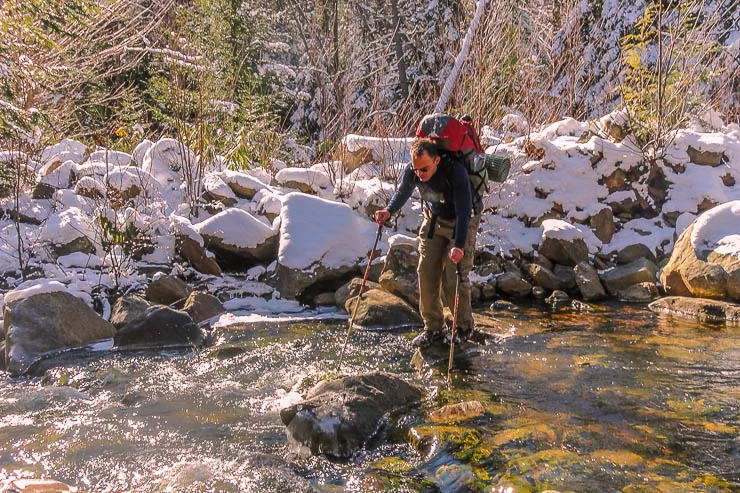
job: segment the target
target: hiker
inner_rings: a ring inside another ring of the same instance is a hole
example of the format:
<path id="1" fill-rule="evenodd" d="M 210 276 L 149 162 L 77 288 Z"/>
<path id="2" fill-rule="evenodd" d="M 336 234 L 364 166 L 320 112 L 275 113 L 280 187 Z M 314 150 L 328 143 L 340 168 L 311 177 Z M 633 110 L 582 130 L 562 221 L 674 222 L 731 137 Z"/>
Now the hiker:
<path id="1" fill-rule="evenodd" d="M 411 147 L 411 163 L 405 168 L 400 186 L 385 209 L 378 210 L 375 214 L 375 221 L 381 225 L 400 209 L 412 195 L 414 188 L 418 188 L 423 202 L 424 217 L 420 231 L 418 275 L 420 300 L 420 311 L 424 324 L 424 331 L 411 342 L 415 347 L 426 347 L 436 342 L 445 342 L 442 292 L 449 310 L 454 313 L 454 305 L 457 267 L 461 273 L 456 334 L 460 339 L 482 342 L 482 334 L 474 328 L 468 275 L 473 265 L 475 242 L 481 214 L 473 214 L 473 201 L 470 182 L 466 168 L 458 159 L 439 150 L 439 145 L 433 138 L 416 138 Z"/>

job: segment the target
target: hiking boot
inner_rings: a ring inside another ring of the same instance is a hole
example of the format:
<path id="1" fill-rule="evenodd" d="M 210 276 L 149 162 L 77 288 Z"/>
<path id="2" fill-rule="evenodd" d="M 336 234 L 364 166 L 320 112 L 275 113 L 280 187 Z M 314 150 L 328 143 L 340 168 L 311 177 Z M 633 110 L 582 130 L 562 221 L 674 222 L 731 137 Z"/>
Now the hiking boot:
<path id="1" fill-rule="evenodd" d="M 444 342 L 445 337 L 442 331 L 429 331 L 425 330 L 414 338 L 411 343 L 413 347 L 421 348 L 425 348 L 431 346 L 432 344 Z"/>
<path id="2" fill-rule="evenodd" d="M 455 332 L 454 344 L 457 344 L 464 341 L 470 342 L 474 344 L 484 345 L 487 344 L 490 338 L 487 334 L 481 331 L 474 328 L 470 330 L 463 330 L 459 327 Z M 446 341 L 450 344 L 452 339 L 450 333 L 446 337 Z"/>
<path id="3" fill-rule="evenodd" d="M 491 338 L 488 334 L 484 332 L 474 328 L 470 329 L 472 330 L 466 331 L 461 331 L 461 338 L 466 341 L 470 342 L 474 344 L 484 345 L 488 344 L 488 343 Z"/>

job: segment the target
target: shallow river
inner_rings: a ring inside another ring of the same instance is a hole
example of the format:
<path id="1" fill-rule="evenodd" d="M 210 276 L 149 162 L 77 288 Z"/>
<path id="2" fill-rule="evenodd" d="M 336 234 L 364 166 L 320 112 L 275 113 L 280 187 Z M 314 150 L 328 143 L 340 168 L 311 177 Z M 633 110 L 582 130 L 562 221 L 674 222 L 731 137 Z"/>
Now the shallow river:
<path id="1" fill-rule="evenodd" d="M 207 491 L 259 492 L 344 491 L 577 491 L 671 492 L 740 491 L 740 329 L 687 323 L 652 314 L 643 307 L 597 306 L 594 310 L 551 312 L 541 307 L 477 312 L 480 326 L 500 335 L 495 345 L 458 348 L 450 385 L 444 356 L 421 370 L 411 365 L 410 332 L 353 331 L 341 372 L 353 374 L 385 369 L 429 389 L 423 404 L 389 423 L 376 444 L 344 463 L 297 455 L 289 445 L 278 412 L 322 378 L 333 373 L 346 329 L 346 321 L 327 323 L 265 324 L 219 329 L 215 346 L 204 350 L 145 353 L 108 353 L 64 363 L 39 379 L 0 379 L 0 479 L 18 477 L 51 478 L 90 492 Z M 484 415 L 454 424 L 433 423 L 428 414 L 444 405 L 476 400 L 484 405 Z"/>

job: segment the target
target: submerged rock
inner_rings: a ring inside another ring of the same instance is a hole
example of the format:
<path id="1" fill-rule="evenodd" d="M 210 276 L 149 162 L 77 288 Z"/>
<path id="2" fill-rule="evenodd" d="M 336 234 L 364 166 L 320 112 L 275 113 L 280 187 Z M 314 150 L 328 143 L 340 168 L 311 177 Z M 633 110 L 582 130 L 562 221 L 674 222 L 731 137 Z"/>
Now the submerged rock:
<path id="1" fill-rule="evenodd" d="M 40 492 L 56 493 L 75 492 L 79 490 L 77 488 L 55 480 L 47 479 L 24 479 L 16 478 L 1 484 L 2 490 L 8 492 L 27 493 L 31 492 L 35 493 Z"/>
<path id="2" fill-rule="evenodd" d="M 649 308 L 655 312 L 686 319 L 704 322 L 715 322 L 732 324 L 736 324 L 740 323 L 740 305 L 733 303 L 715 300 L 677 296 L 668 296 L 650 303 Z"/>
<path id="3" fill-rule="evenodd" d="M 418 388 L 393 375 L 385 373 L 373 373 L 362 375 L 341 377 L 336 379 L 321 382 L 308 392 L 305 400 L 280 411 L 280 418 L 287 428 L 288 437 L 293 443 L 306 448 L 313 454 L 322 454 L 334 458 L 345 459 L 350 457 L 377 435 L 379 430 L 383 427 L 387 414 L 396 412 L 419 401 L 423 392 Z"/>
<path id="4" fill-rule="evenodd" d="M 453 423 L 481 416 L 486 413 L 482 404 L 478 401 L 467 401 L 463 402 L 444 406 L 430 414 L 430 421 L 437 423 Z"/>
<path id="5" fill-rule="evenodd" d="M 571 304 L 571 299 L 569 295 L 564 291 L 556 290 L 551 293 L 551 295 L 545 299 L 545 303 L 553 308 L 558 308 L 568 306 Z"/>

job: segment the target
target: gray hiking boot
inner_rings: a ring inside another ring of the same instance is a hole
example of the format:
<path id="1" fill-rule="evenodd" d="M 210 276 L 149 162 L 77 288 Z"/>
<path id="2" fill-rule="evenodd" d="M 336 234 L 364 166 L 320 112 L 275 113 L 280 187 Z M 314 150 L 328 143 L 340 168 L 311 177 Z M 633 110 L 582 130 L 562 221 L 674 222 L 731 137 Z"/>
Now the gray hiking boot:
<path id="1" fill-rule="evenodd" d="M 459 327 L 455 332 L 454 344 L 466 341 L 475 344 L 482 345 L 486 345 L 491 338 L 488 334 L 474 328 L 470 330 L 463 330 Z M 449 334 L 445 337 L 448 344 L 452 342 L 451 334 Z"/>
<path id="2" fill-rule="evenodd" d="M 430 346 L 436 343 L 442 343 L 445 341 L 445 337 L 442 331 L 427 331 L 425 330 L 413 339 L 411 343 L 413 347 L 421 348 L 425 348 Z"/>

